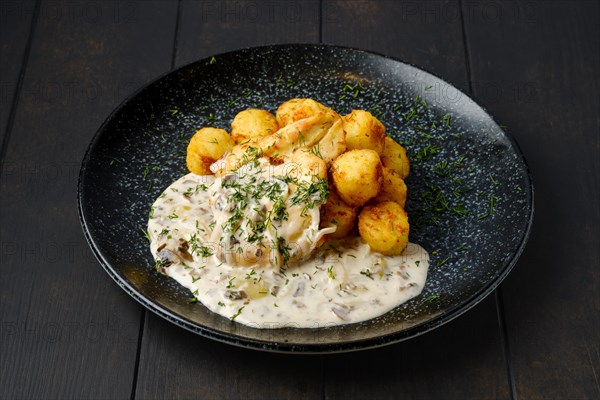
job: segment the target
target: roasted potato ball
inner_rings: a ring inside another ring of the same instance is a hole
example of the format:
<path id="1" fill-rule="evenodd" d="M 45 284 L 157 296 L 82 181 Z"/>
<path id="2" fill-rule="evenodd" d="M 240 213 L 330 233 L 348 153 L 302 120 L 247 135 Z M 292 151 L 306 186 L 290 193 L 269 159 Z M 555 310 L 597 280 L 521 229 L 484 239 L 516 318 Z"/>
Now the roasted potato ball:
<path id="1" fill-rule="evenodd" d="M 382 163 L 384 166 L 393 170 L 399 175 L 401 179 L 405 179 L 409 175 L 410 169 L 410 162 L 407 156 L 406 149 L 391 138 L 391 137 L 385 136 L 385 144 L 381 158 Z"/>
<path id="2" fill-rule="evenodd" d="M 346 132 L 346 143 L 348 149 L 370 149 L 376 151 L 380 156 L 384 149 L 385 128 L 383 124 L 368 111 L 360 110 L 353 110 L 351 113 L 343 117 L 344 123 L 344 129 Z"/>
<path id="3" fill-rule="evenodd" d="M 388 201 L 394 201 L 404 208 L 407 196 L 407 187 L 403 179 L 393 170 L 384 166 L 382 170 L 383 174 L 383 178 L 381 190 L 373 200 L 376 203 Z"/>
<path id="4" fill-rule="evenodd" d="M 278 125 L 275 116 L 266 110 L 256 109 L 248 109 L 238 113 L 235 117 L 231 125 L 232 128 L 231 135 L 236 144 L 244 142 L 251 138 L 266 136 L 278 130 Z"/>
<path id="5" fill-rule="evenodd" d="M 325 161 L 312 153 L 303 151 L 297 151 L 292 156 L 290 164 L 287 164 L 285 170 L 291 175 L 302 181 L 312 182 L 315 178 L 320 178 L 322 179 L 327 178 L 327 166 Z"/>
<path id="6" fill-rule="evenodd" d="M 282 103 L 278 108 L 276 115 L 276 120 L 280 128 L 305 118 L 307 118 L 325 111 L 332 111 L 330 108 L 312 99 L 304 98 L 294 98 Z"/>
<path id="7" fill-rule="evenodd" d="M 351 232 L 355 225 L 357 214 L 357 208 L 349 206 L 341 200 L 334 190 L 330 190 L 330 193 L 326 203 L 321 208 L 321 219 L 320 224 L 321 228 L 328 227 L 334 225 L 337 227 L 336 231 L 328 236 L 331 238 L 336 239 L 346 237 Z"/>
<path id="8" fill-rule="evenodd" d="M 231 150 L 234 146 L 234 142 L 228 132 L 223 129 L 207 127 L 197 131 L 188 144 L 186 162 L 189 171 L 199 175 L 208 175 L 212 173 L 209 167 L 225 153 Z"/>
<path id="9" fill-rule="evenodd" d="M 370 246 L 371 250 L 378 252 L 384 255 L 400 255 L 408 245 L 409 228 L 408 215 L 401 206 L 397 203 L 390 201 L 364 207 L 359 215 L 358 222 L 358 227 L 361 238 Z"/>
<path id="10" fill-rule="evenodd" d="M 363 205 L 369 200 L 377 195 L 380 190 L 382 182 L 382 165 L 378 155 L 374 150 L 367 149 L 348 151 L 335 159 L 332 164 L 332 178 L 336 191 L 344 202 L 349 205 L 354 207 Z"/>

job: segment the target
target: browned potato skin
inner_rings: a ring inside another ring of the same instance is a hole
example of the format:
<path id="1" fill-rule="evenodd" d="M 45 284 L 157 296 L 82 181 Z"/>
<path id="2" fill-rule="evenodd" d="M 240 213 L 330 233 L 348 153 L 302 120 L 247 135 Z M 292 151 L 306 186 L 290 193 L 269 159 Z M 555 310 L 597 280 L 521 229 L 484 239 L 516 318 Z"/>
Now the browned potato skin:
<path id="1" fill-rule="evenodd" d="M 327 166 L 324 160 L 309 152 L 301 151 L 297 151 L 293 153 L 290 164 L 288 164 L 290 173 L 300 180 L 303 180 L 309 182 L 313 181 L 317 178 L 327 178 Z"/>
<path id="2" fill-rule="evenodd" d="M 362 239 L 370 246 L 371 250 L 388 256 L 399 255 L 404 251 L 408 244 L 409 228 L 408 216 L 404 209 L 397 203 L 390 201 L 364 207 L 359 215 L 358 222 L 359 233 Z"/>
<path id="3" fill-rule="evenodd" d="M 275 116 L 266 110 L 256 109 L 248 109 L 238 113 L 235 117 L 231 125 L 232 128 L 231 135 L 235 143 L 237 144 L 245 142 L 250 138 L 266 136 L 275 132 L 279 129 Z"/>
<path id="4" fill-rule="evenodd" d="M 383 180 L 381 189 L 378 195 L 373 199 L 373 203 L 377 203 L 389 201 L 394 201 L 404 208 L 405 206 L 407 195 L 407 187 L 403 179 L 393 170 L 383 166 Z"/>
<path id="5" fill-rule="evenodd" d="M 186 164 L 189 171 L 198 175 L 209 175 L 213 173 L 210 169 L 210 165 L 223 156 L 223 154 L 231 150 L 234 146 L 234 142 L 228 132 L 223 129 L 207 127 L 197 131 L 190 141 L 187 148 Z"/>
<path id="6" fill-rule="evenodd" d="M 401 179 L 405 179 L 409 175 L 410 169 L 410 162 L 407 156 L 406 149 L 395 141 L 390 137 L 386 135 L 384 149 L 381 158 L 382 163 L 384 166 L 393 170 L 399 175 Z"/>
<path id="7" fill-rule="evenodd" d="M 336 190 L 341 199 L 347 204 L 354 207 L 363 205 L 378 194 L 380 190 L 382 182 L 382 165 L 378 155 L 375 151 L 368 149 L 363 149 L 359 150 L 351 150 L 341 155 L 334 160 L 332 164 L 332 179 Z"/>
<path id="8" fill-rule="evenodd" d="M 332 109 L 312 99 L 306 98 L 294 98 L 282 103 L 278 108 L 276 115 L 276 119 L 279 127 L 281 128 L 298 121 L 313 116 L 322 112 L 332 112 Z"/>
<path id="9" fill-rule="evenodd" d="M 349 206 L 341 200 L 334 190 L 331 190 L 327 201 L 321 208 L 321 217 L 320 224 L 321 228 L 328 227 L 334 225 L 337 227 L 336 231 L 328 236 L 333 239 L 339 239 L 348 236 L 354 228 L 357 215 L 357 208 Z"/>
<path id="10" fill-rule="evenodd" d="M 370 149 L 376 151 L 380 156 L 384 149 L 385 128 L 383 124 L 369 112 L 364 110 L 352 110 L 351 113 L 343 117 L 344 123 L 344 129 L 346 132 L 346 142 L 348 150 L 355 149 Z"/>

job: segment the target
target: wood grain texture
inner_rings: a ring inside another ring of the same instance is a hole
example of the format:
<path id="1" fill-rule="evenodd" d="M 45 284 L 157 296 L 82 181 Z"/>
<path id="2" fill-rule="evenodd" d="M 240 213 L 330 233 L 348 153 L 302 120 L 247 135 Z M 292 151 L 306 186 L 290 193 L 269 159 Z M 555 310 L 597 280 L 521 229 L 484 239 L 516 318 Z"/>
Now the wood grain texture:
<path id="1" fill-rule="evenodd" d="M 0 14 L 0 55 L 0 144 L 3 143 L 4 136 L 8 128 L 9 117 L 15 101 L 15 96 L 20 75 L 24 69 L 26 50 L 30 34 L 32 21 L 35 10 L 35 0 L 29 0 L 21 2 L 11 2 L 1 3 Z"/>
<path id="2" fill-rule="evenodd" d="M 431 332 L 405 342 L 370 351 L 328 356 L 325 365 L 325 399 L 445 399 L 509 399 L 508 386 L 504 368 L 504 363 L 497 323 L 494 317 L 494 297 L 490 296 L 484 302 L 456 320 Z"/>
<path id="3" fill-rule="evenodd" d="M 465 9 L 466 31 L 471 55 L 475 94 L 518 140 L 529 163 L 536 191 L 536 212 L 532 235 L 523 257 L 503 286 L 511 359 L 519 399 L 596 399 L 600 397 L 599 380 L 600 309 L 599 192 L 600 87 L 600 39 L 598 2 L 509 2 L 497 3 L 496 10 L 481 8 Z"/>
<path id="4" fill-rule="evenodd" d="M 332 398 L 395 398 L 400 395 L 409 399 L 509 399 L 510 387 L 502 345 L 501 329 L 498 323 L 494 295 L 490 297 L 459 319 L 420 338 L 372 352 L 345 355 L 328 359 L 325 380 L 325 394 Z M 462 32 L 459 3 L 448 1 L 416 2 L 411 1 L 325 1 L 323 36 L 324 42 L 368 49 L 379 51 L 425 68 L 437 74 L 463 90 L 468 91 L 468 72 Z"/>
<path id="5" fill-rule="evenodd" d="M 461 29 L 460 5 L 458 1 L 445 1 L 381 0 L 376 1 L 362 0 L 324 0 L 322 12 L 323 23 L 322 30 L 322 42 L 327 43 L 348 46 L 382 53 L 416 65 L 440 76 L 462 90 L 468 91 L 468 73 L 465 64 L 465 53 Z"/>
<path id="6" fill-rule="evenodd" d="M 183 398 L 305 399 L 321 398 L 323 360 L 319 357 L 307 358 L 265 353 L 233 347 L 191 334 L 153 314 L 148 312 L 143 338 L 138 380 L 135 397 L 140 399 Z M 292 42 L 316 42 L 318 38 L 318 1 L 288 1 L 276 2 L 264 1 L 191 2 L 185 1 L 181 3 L 176 65 L 182 65 L 200 58 L 247 46 Z"/>
<path id="7" fill-rule="evenodd" d="M 39 16 L 1 181 L 0 217 L 1 271 L 0 289 L 2 338 L 1 343 L 0 398 L 125 398 L 131 395 L 141 314 L 141 307 L 112 282 L 93 257 L 83 237 L 77 213 L 76 189 L 79 166 L 87 145 L 103 120 L 134 87 L 168 70 L 173 38 L 176 4 L 168 2 L 42 2 Z"/>
<path id="8" fill-rule="evenodd" d="M 246 398 L 335 399 L 339 398 L 478 399 L 511 399 L 509 363 L 518 399 L 597 399 L 600 395 L 600 281 L 598 269 L 600 262 L 600 57 L 599 4 L 592 1 L 351 0 L 219 1 L 42 1 L 0 181 L 0 398 Z M 522 258 L 501 289 L 509 342 L 509 359 L 504 358 L 496 301 L 493 295 L 455 321 L 410 341 L 369 351 L 326 356 L 293 357 L 236 348 L 193 335 L 142 309 L 105 274 L 83 240 L 76 210 L 76 185 L 80 161 L 93 134 L 110 112 L 135 89 L 171 68 L 171 59 L 178 66 L 206 56 L 247 46 L 289 42 L 321 41 L 385 53 L 430 70 L 467 92 L 471 86 L 475 96 L 517 139 L 529 163 L 536 189 L 536 213 L 532 237 Z M 3 135 L 20 71 L 35 0 L 0 0 L 0 127 Z M 137 353 L 141 320 L 142 346 Z"/>
<path id="9" fill-rule="evenodd" d="M 176 66 L 180 66 L 208 56 L 247 47 L 284 43 L 313 43 L 318 41 L 319 27 L 319 0 L 300 1 L 296 0 L 282 0 L 278 1 L 266 0 L 225 0 L 210 0 L 206 1 L 183 1 L 177 46 Z"/>
<path id="10" fill-rule="evenodd" d="M 151 315 L 146 321 L 136 398 L 145 399 L 319 399 L 322 390 L 323 360 L 321 356 L 291 356 L 287 354 L 266 353 L 236 347 L 201 337 L 177 327 L 161 318 Z"/>

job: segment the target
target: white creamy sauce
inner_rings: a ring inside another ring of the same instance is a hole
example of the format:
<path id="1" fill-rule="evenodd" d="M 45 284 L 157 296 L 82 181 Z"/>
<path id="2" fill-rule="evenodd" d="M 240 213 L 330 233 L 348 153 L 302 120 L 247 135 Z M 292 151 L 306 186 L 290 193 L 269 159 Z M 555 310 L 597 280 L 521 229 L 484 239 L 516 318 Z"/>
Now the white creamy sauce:
<path id="1" fill-rule="evenodd" d="M 318 186 L 305 186 L 302 193 L 298 181 L 285 183 L 281 178 L 283 166 L 264 168 L 256 164 L 245 172 L 218 178 L 211 176 L 185 175 L 168 187 L 152 206 L 148 227 L 152 254 L 157 261 L 156 268 L 190 290 L 195 298 L 212 311 L 237 322 L 259 328 L 299 327 L 310 328 L 359 322 L 379 316 L 421 293 L 426 279 L 429 262 L 428 253 L 419 245 L 410 243 L 401 256 L 384 256 L 374 252 L 358 237 L 341 240 L 328 240 L 318 247 L 335 228 L 319 229 L 319 193 L 311 190 Z M 251 184 L 260 185 L 262 193 L 242 193 Z"/>

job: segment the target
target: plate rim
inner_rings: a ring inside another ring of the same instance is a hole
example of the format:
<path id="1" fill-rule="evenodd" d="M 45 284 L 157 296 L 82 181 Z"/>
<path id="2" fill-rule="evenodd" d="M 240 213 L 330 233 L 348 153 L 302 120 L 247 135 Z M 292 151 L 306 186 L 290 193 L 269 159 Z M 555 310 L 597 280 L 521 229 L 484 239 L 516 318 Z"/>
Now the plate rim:
<path id="1" fill-rule="evenodd" d="M 82 160 L 77 182 L 77 199 L 79 220 L 86 240 L 96 259 L 111 278 L 129 295 L 148 310 L 176 325 L 201 336 L 238 347 L 276 353 L 313 354 L 338 353 L 376 348 L 404 341 L 424 334 L 457 318 L 473 308 L 498 288 L 512 270 L 522 255 L 531 234 L 535 210 L 535 192 L 531 171 L 521 148 L 513 135 L 501 128 L 492 114 L 470 94 L 463 91 L 443 78 L 426 69 L 396 57 L 377 52 L 354 47 L 320 43 L 283 43 L 244 47 L 204 57 L 170 70 L 145 83 L 123 99 L 119 105 L 106 117 L 89 142 Z M 428 321 L 416 325 L 399 332 L 388 333 L 372 338 L 330 343 L 313 344 L 301 343 L 263 341 L 230 333 L 224 333 L 193 322 L 183 316 L 177 314 L 145 297 L 112 267 L 110 263 L 100 251 L 90 232 L 84 213 L 84 196 L 82 196 L 82 186 L 92 150 L 96 147 L 102 133 L 113 118 L 133 99 L 139 94 L 162 79 L 194 65 L 209 61 L 214 58 L 244 51 L 266 51 L 271 49 L 300 47 L 316 49 L 334 49 L 362 53 L 368 56 L 375 56 L 406 65 L 430 75 L 457 91 L 478 106 L 497 126 L 512 145 L 519 159 L 523 163 L 528 186 L 529 198 L 527 222 L 518 246 L 499 273 L 486 285 L 468 299 Z"/>

